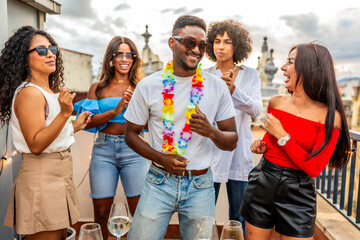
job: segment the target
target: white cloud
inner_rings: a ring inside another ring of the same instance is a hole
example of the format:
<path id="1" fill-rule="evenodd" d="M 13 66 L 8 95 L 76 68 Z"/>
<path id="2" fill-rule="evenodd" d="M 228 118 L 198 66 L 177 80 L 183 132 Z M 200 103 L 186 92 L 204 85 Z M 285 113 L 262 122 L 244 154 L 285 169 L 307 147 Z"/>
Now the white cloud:
<path id="1" fill-rule="evenodd" d="M 65 16 L 76 18 L 96 18 L 97 16 L 94 9 L 93 9 L 91 5 L 91 1 L 85 0 L 78 0 L 74 1 L 68 0 L 64 0 L 62 1 L 58 1 L 62 3 L 61 13 L 64 17 Z"/>
<path id="2" fill-rule="evenodd" d="M 75 1 L 65 0 L 57 0 L 63 6 L 61 15 L 48 15 L 46 26 L 48 31 L 52 34 L 62 47 L 83 52 L 94 55 L 93 64 L 93 69 L 95 73 L 99 70 L 99 65 L 102 60 L 105 49 L 112 37 L 119 35 L 130 37 L 136 44 L 140 52 L 145 43 L 141 35 L 145 30 L 145 25 L 149 24 L 149 30 L 152 35 L 149 44 L 153 51 L 165 62 L 171 59 L 171 52 L 166 44 L 170 35 L 173 24 L 177 17 L 184 14 L 191 14 L 201 17 L 207 22 L 231 18 L 242 22 L 249 31 L 253 39 L 253 53 L 245 63 L 253 68 L 257 66 L 257 57 L 260 53 L 263 37 L 267 35 L 269 48 L 274 48 L 275 63 L 279 69 L 285 60 L 291 46 L 300 43 L 318 40 L 324 43 L 329 49 L 333 55 L 335 64 L 343 66 L 354 76 L 360 76 L 360 65 L 359 61 L 360 51 L 360 8 L 351 0 L 343 0 L 340 5 L 329 4 L 324 0 L 315 1 L 311 0 L 303 0 L 299 2 L 291 2 L 282 0 L 276 1 L 258 1 L 246 2 L 235 0 L 231 0 L 215 3 L 209 2 L 205 4 L 201 1 L 185 0 L 177 2 L 161 0 L 157 1 L 137 0 L 130 1 L 108 0 Z M 282 81 L 282 74 L 280 69 L 276 75 L 277 81 Z M 204 68 L 212 64 L 204 58 Z M 338 77 L 347 73 L 339 72 Z"/>
<path id="3" fill-rule="evenodd" d="M 121 4 L 120 4 L 113 9 L 116 11 L 117 11 L 129 9 L 131 8 L 131 6 L 125 3 Z"/>

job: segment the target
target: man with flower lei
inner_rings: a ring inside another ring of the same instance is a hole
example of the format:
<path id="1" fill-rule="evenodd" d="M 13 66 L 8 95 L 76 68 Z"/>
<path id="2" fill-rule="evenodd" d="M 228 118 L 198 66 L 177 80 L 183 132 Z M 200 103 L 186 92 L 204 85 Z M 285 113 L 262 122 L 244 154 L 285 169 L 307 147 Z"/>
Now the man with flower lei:
<path id="1" fill-rule="evenodd" d="M 202 71 L 200 62 L 208 45 L 205 40 L 206 24 L 202 19 L 194 16 L 185 15 L 178 18 L 175 23 L 168 44 L 173 53 L 173 61 L 169 62 L 164 69 L 145 78 L 139 82 L 125 114 L 127 120 L 125 132 L 125 141 L 135 152 L 152 161 L 132 223 L 127 239 L 163 239 L 169 222 L 174 212 L 178 212 L 181 239 L 194 239 L 198 221 L 201 216 L 215 216 L 215 198 L 212 175 L 210 167 L 215 159 L 216 148 L 231 151 L 236 147 L 237 138 L 234 107 L 225 82 L 216 76 Z M 149 133 L 149 144 L 140 137 L 141 130 L 148 123 Z M 218 128 L 212 125 L 213 121 L 217 123 Z"/>

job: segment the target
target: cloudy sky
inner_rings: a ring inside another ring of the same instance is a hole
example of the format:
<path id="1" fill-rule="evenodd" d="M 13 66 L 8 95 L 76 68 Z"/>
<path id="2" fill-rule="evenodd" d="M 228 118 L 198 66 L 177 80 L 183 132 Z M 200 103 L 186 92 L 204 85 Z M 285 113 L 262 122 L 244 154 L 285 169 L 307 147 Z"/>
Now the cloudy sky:
<path id="1" fill-rule="evenodd" d="M 195 15 L 204 19 L 208 25 L 212 21 L 227 19 L 234 19 L 240 21 L 249 31 L 253 39 L 253 54 L 243 63 L 256 69 L 257 63 L 257 57 L 261 55 L 260 51 L 264 36 L 268 36 L 268 46 L 274 50 L 275 65 L 280 68 L 286 59 L 289 48 L 295 44 L 308 42 L 316 40 L 328 47 L 334 59 L 338 79 L 346 77 L 360 77 L 360 2 L 353 0 L 332 1 L 326 0 L 303 0 L 299 1 L 283 0 L 254 0 L 250 1 L 236 0 L 210 1 L 182 0 L 155 1 L 143 0 L 55 0 L 62 5 L 60 15 L 47 15 L 45 28 L 56 40 L 60 47 L 93 55 L 93 70 L 94 74 L 98 73 L 107 44 L 116 35 L 127 36 L 133 40 L 140 51 L 144 46 L 144 40 L 141 34 L 145 32 L 145 25 L 149 24 L 149 31 L 152 35 L 149 44 L 155 54 L 158 54 L 164 63 L 171 59 L 171 52 L 167 45 L 173 24 L 177 17 L 186 14 Z M 282 74 L 280 69 L 274 78 L 276 82 L 282 82 Z M 213 64 L 204 57 L 203 62 L 204 67 L 209 67 Z"/>

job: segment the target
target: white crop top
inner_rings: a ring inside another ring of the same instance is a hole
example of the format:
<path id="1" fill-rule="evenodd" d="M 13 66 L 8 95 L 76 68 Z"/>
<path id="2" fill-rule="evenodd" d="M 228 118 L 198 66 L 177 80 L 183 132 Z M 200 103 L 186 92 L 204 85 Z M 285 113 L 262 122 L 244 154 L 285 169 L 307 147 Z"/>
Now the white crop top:
<path id="1" fill-rule="evenodd" d="M 15 114 L 14 107 L 15 98 L 20 90 L 24 87 L 33 86 L 40 90 L 44 96 L 46 100 L 45 123 L 46 128 L 51 123 L 60 112 L 60 105 L 58 99 L 59 93 L 55 94 L 49 93 L 40 87 L 31 83 L 23 82 L 16 90 L 12 102 L 11 117 L 10 121 L 10 125 L 12 132 L 12 136 L 14 145 L 17 151 L 23 153 L 31 153 L 31 152 L 25 140 L 20 127 L 18 119 Z M 49 153 L 58 152 L 66 149 L 70 147 L 75 141 L 74 134 L 74 130 L 70 118 L 69 119 L 58 136 L 42 153 Z"/>

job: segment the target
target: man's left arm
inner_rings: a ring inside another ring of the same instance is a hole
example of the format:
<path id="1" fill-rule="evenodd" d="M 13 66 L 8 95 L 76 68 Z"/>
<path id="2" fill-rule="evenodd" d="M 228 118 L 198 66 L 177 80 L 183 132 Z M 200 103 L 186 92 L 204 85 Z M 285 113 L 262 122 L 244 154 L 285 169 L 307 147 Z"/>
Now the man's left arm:
<path id="1" fill-rule="evenodd" d="M 201 112 L 198 105 L 195 106 L 196 114 L 192 114 L 190 121 L 190 130 L 197 133 L 202 136 L 210 138 L 218 148 L 222 150 L 231 151 L 235 149 L 237 145 L 238 136 L 236 129 L 236 125 L 234 117 L 221 121 L 217 122 L 218 128 L 217 128 L 209 122 L 205 114 Z"/>

